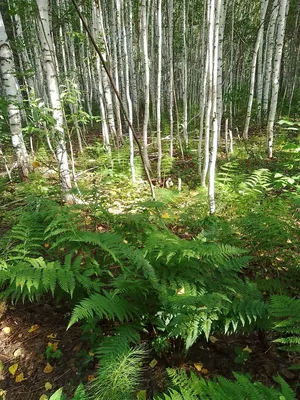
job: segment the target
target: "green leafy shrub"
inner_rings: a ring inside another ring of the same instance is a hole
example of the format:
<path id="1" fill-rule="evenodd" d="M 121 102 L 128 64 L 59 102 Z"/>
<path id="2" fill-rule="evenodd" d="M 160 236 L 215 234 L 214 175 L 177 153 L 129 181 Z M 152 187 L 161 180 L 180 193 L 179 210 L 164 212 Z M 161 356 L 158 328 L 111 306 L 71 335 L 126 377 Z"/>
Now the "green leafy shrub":
<path id="1" fill-rule="evenodd" d="M 218 377 L 215 381 L 198 378 L 193 372 L 189 378 L 185 371 L 167 370 L 176 389 L 170 389 L 169 392 L 162 397 L 157 398 L 157 400 L 188 400 L 192 399 L 207 400 L 232 400 L 236 399 L 243 400 L 296 400 L 296 395 L 289 386 L 279 375 L 275 380 L 280 386 L 280 389 L 265 386 L 259 382 L 252 383 L 247 376 L 235 373 L 234 374 L 236 381 L 231 381 L 223 377 Z"/>

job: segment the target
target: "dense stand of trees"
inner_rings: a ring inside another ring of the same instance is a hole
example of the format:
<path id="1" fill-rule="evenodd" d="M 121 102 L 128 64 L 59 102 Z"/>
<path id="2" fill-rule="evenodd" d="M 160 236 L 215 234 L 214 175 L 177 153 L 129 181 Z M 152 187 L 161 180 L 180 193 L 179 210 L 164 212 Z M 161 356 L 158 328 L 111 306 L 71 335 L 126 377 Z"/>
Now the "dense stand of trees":
<path id="1" fill-rule="evenodd" d="M 182 146 L 190 146 L 191 137 L 198 139 L 199 179 L 204 187 L 208 181 L 210 213 L 215 211 L 214 186 L 216 160 L 221 138 L 236 130 L 242 129 L 244 140 L 249 137 L 249 127 L 255 125 L 266 129 L 268 156 L 273 157 L 274 126 L 277 113 L 293 116 L 299 111 L 300 90 L 299 81 L 299 58 L 300 42 L 299 5 L 296 0 L 257 0 L 250 2 L 243 0 L 143 0 L 139 2 L 131 0 L 101 0 L 75 1 L 94 38 L 114 82 L 113 86 L 81 20 L 72 0 L 9 0 L 0 4 L 1 133 L 1 142 L 10 134 L 21 176 L 26 179 L 30 171 L 29 153 L 36 151 L 37 136 L 42 137 L 58 163 L 61 187 L 66 196 L 72 186 L 69 153 L 73 153 L 72 141 L 76 140 L 79 151 L 83 151 L 86 135 L 86 121 L 93 122 L 93 114 L 101 117 L 101 138 L 108 154 L 128 140 L 130 152 L 128 156 L 133 182 L 136 177 L 134 159 L 135 155 L 134 128 L 139 133 L 145 170 L 162 179 L 161 167 L 163 156 L 174 156 L 174 140 Z M 156 136 L 157 166 L 154 170 L 148 158 L 149 135 Z M 162 144 L 162 137 L 168 138 L 168 152 Z"/>

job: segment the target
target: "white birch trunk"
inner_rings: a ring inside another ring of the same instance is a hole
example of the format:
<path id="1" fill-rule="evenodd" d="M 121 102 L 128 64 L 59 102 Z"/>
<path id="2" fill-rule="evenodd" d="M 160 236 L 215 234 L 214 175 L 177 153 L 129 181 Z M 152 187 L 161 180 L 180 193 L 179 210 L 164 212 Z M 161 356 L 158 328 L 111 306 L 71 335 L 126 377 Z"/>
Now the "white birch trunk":
<path id="1" fill-rule="evenodd" d="M 170 129 L 170 157 L 173 157 L 173 152 L 174 132 L 174 128 L 173 107 L 174 103 L 173 99 L 174 93 L 174 83 L 173 60 L 173 0 L 169 0 L 168 5 L 168 21 L 169 19 L 168 29 L 169 33 L 168 37 L 169 41 L 168 43 L 169 47 L 169 107 Z"/>
<path id="2" fill-rule="evenodd" d="M 210 136 L 212 116 L 213 87 L 213 81 L 214 73 L 213 69 L 214 63 L 214 16 L 215 0 L 208 0 L 207 5 L 208 36 L 207 45 L 207 56 L 208 60 L 207 73 L 207 97 L 205 113 L 205 132 L 204 155 L 204 160 L 202 173 L 201 178 L 201 186 L 204 187 L 206 186 L 206 178 L 209 166 L 209 150 Z"/>
<path id="3" fill-rule="evenodd" d="M 150 164 L 148 156 L 148 132 L 149 118 L 150 96 L 150 87 L 149 89 L 150 81 L 149 63 L 148 52 L 148 37 L 147 30 L 148 32 L 147 25 L 147 0 L 142 0 L 141 4 L 142 18 L 142 39 L 143 47 L 144 69 L 144 104 L 145 102 L 144 111 L 143 134 L 143 151 L 144 159 L 147 167 L 150 171 Z"/>
<path id="4" fill-rule="evenodd" d="M 187 85 L 188 87 L 187 81 L 188 83 L 187 74 L 187 58 L 186 29 L 186 0 L 183 0 L 182 6 L 183 8 L 183 12 L 182 16 L 183 20 L 183 61 L 182 59 L 183 67 L 182 73 L 183 77 L 183 135 L 186 147 L 187 145 L 188 147 L 188 135 L 187 126 L 188 122 L 187 99 Z"/>
<path id="5" fill-rule="evenodd" d="M 209 183 L 208 187 L 209 207 L 209 212 L 211 215 L 215 213 L 216 206 L 215 199 L 215 176 L 217 153 L 218 144 L 219 124 L 217 109 L 218 76 L 219 48 L 219 43 L 220 11 L 222 7 L 223 0 L 216 0 L 214 10 L 214 36 L 213 53 L 212 78 L 212 139 L 210 155 L 209 172 Z M 211 8 L 213 9 L 214 0 L 212 0 Z"/>
<path id="6" fill-rule="evenodd" d="M 162 0 L 158 0 L 157 16 L 158 38 L 158 59 L 157 82 L 157 131 L 158 151 L 157 172 L 159 181 L 161 181 L 161 170 L 162 154 L 161 131 L 161 86 L 162 52 Z"/>
<path id="7" fill-rule="evenodd" d="M 266 118 L 268 113 L 269 107 L 269 97 L 271 81 L 272 73 L 272 65 L 274 49 L 275 41 L 275 28 L 279 7 L 279 0 L 274 0 L 272 6 L 272 10 L 269 24 L 268 29 L 267 44 L 265 64 L 265 72 L 263 92 L 263 103 L 262 107 L 263 113 L 263 118 Z"/>
<path id="8" fill-rule="evenodd" d="M 43 63 L 45 71 L 49 98 L 53 116 L 55 123 L 56 154 L 57 158 L 61 185 L 62 190 L 66 199 L 70 201 L 70 196 L 68 196 L 68 191 L 72 188 L 66 146 L 63 124 L 63 113 L 61 105 L 59 88 L 57 74 L 57 68 L 55 62 L 56 57 L 55 56 L 52 36 L 50 26 L 50 4 L 49 0 L 37 0 L 37 2 L 39 13 L 39 36 L 42 47 Z"/>
<path id="9" fill-rule="evenodd" d="M 252 107 L 254 96 L 255 82 L 257 62 L 258 51 L 261 44 L 261 41 L 264 28 L 264 21 L 268 5 L 268 0 L 262 0 L 262 6 L 263 12 L 262 10 L 260 25 L 256 41 L 252 59 L 251 72 L 250 86 L 249 91 L 249 96 L 247 110 L 246 119 L 243 134 L 243 138 L 247 140 L 248 136 L 249 126 L 251 118 Z"/>
<path id="10" fill-rule="evenodd" d="M 27 178 L 30 170 L 29 158 L 23 138 L 21 120 L 21 114 L 18 105 L 18 99 L 20 95 L 18 92 L 18 85 L 15 76 L 15 67 L 12 52 L 8 40 L 1 12 L 0 13 L 0 69 L 3 83 L 3 87 L 7 102 L 7 110 L 11 134 L 13 147 L 16 155 L 19 172 L 21 179 Z"/>
<path id="11" fill-rule="evenodd" d="M 120 20 L 121 24 L 120 28 L 123 33 L 124 58 L 125 68 L 125 88 L 129 120 L 132 121 L 133 117 L 133 109 L 130 88 L 129 62 L 128 54 L 127 37 L 124 20 L 124 13 L 121 13 L 120 4 L 120 0 L 116 0 L 117 11 L 120 15 Z M 130 153 L 130 166 L 132 181 L 135 182 L 136 180 L 136 174 L 134 162 L 134 140 L 133 133 L 130 128 L 128 133 L 129 137 Z"/>
<path id="12" fill-rule="evenodd" d="M 271 100 L 267 126 L 268 144 L 268 153 L 269 159 L 273 157 L 274 126 L 276 114 L 278 97 L 279 89 L 279 83 L 281 62 L 283 49 L 284 38 L 285 34 L 286 18 L 288 10 L 289 4 L 289 0 L 280 0 L 280 7 L 278 13 L 278 23 L 276 39 L 276 44 L 274 60 L 273 69 L 272 81 L 271 94 Z"/>

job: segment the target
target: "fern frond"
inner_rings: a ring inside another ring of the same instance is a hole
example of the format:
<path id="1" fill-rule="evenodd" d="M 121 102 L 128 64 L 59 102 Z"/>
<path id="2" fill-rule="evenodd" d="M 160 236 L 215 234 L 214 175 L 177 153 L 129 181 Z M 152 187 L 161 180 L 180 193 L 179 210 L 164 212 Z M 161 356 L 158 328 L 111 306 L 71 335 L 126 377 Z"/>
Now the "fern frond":
<path id="1" fill-rule="evenodd" d="M 74 308 L 71 319 L 69 323 L 68 328 L 72 326 L 75 323 L 82 319 L 94 318 L 95 316 L 101 319 L 105 318 L 115 320 L 113 319 L 117 319 L 122 322 L 134 317 L 134 315 L 138 313 L 130 302 L 120 295 L 111 293 L 104 290 L 103 295 L 99 294 L 94 294 L 87 298 L 83 300 Z"/>

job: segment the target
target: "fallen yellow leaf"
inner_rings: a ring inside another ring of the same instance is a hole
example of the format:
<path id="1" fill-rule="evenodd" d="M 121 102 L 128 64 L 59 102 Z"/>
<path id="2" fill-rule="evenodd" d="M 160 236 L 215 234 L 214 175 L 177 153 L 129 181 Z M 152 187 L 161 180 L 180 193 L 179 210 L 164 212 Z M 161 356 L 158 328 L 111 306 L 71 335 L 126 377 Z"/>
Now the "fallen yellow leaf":
<path id="1" fill-rule="evenodd" d="M 15 350 L 13 354 L 14 357 L 17 358 L 22 356 L 23 354 L 24 356 L 24 350 L 23 352 L 22 348 L 19 348 Z"/>
<path id="2" fill-rule="evenodd" d="M 10 335 L 11 329 L 10 327 L 9 327 L 4 327 L 2 330 L 4 333 L 8 335 L 9 333 Z"/>
<path id="3" fill-rule="evenodd" d="M 39 326 L 36 324 L 32 326 L 31 327 L 28 331 L 30 333 L 34 332 L 39 329 Z"/>
<path id="4" fill-rule="evenodd" d="M 249 354 L 253 352 L 252 351 L 248 346 L 248 345 L 242 350 L 248 352 Z"/>
<path id="5" fill-rule="evenodd" d="M 40 400 L 48 400 L 48 396 L 44 394 L 42 394 L 39 399 Z"/>
<path id="6" fill-rule="evenodd" d="M 209 339 L 213 344 L 217 342 L 218 341 L 220 340 L 213 336 L 210 336 Z"/>
<path id="7" fill-rule="evenodd" d="M 9 372 L 12 373 L 10 374 L 14 376 L 17 370 L 19 365 L 17 364 L 19 363 L 16 363 L 14 364 L 9 367 Z"/>
<path id="8" fill-rule="evenodd" d="M 138 392 L 137 395 L 137 400 L 146 400 L 147 398 L 147 392 L 146 390 L 142 390 Z"/>
<path id="9" fill-rule="evenodd" d="M 47 363 L 43 371 L 43 372 L 48 374 L 52 372 L 53 371 L 53 367 L 48 363 Z"/>
<path id="10" fill-rule="evenodd" d="M 50 247 L 50 243 L 45 243 L 44 246 L 45 248 L 49 248 Z"/>
<path id="11" fill-rule="evenodd" d="M 203 368 L 201 372 L 201 373 L 206 374 L 208 374 L 209 371 L 207 370 L 209 369 Z"/>
<path id="12" fill-rule="evenodd" d="M 56 342 L 52 344 L 52 349 L 54 353 L 57 349 L 58 347 L 58 342 Z"/>
<path id="13" fill-rule="evenodd" d="M 48 335 L 47 338 L 51 339 L 55 339 L 56 338 L 56 334 L 52 333 Z"/>
<path id="14" fill-rule="evenodd" d="M 46 390 L 46 391 L 51 390 L 53 386 L 50 382 L 46 382 L 44 386 Z"/>
<path id="15" fill-rule="evenodd" d="M 163 213 L 162 213 L 161 217 L 164 219 L 169 219 L 170 218 L 169 213 L 165 212 Z"/>
<path id="16" fill-rule="evenodd" d="M 201 370 L 202 372 L 203 364 L 201 363 L 194 363 L 194 368 L 195 366 L 196 370 L 200 372 Z"/>
<path id="17" fill-rule="evenodd" d="M 179 295 L 184 294 L 185 294 L 185 289 L 183 286 L 181 289 L 177 289 L 176 293 Z"/>
<path id="18" fill-rule="evenodd" d="M 93 375 L 88 375 L 87 380 L 90 382 L 94 380 L 95 380 L 95 376 Z"/>
<path id="19" fill-rule="evenodd" d="M 28 378 L 24 378 L 24 374 L 22 373 L 21 373 L 17 375 L 15 379 L 15 383 L 16 382 L 18 383 L 23 381 L 27 379 Z"/>
<path id="20" fill-rule="evenodd" d="M 95 354 L 92 352 L 87 353 L 90 355 L 88 356 L 94 357 Z"/>
<path id="21" fill-rule="evenodd" d="M 155 359 L 153 359 L 149 364 L 150 367 L 153 368 L 158 364 L 158 361 Z"/>

